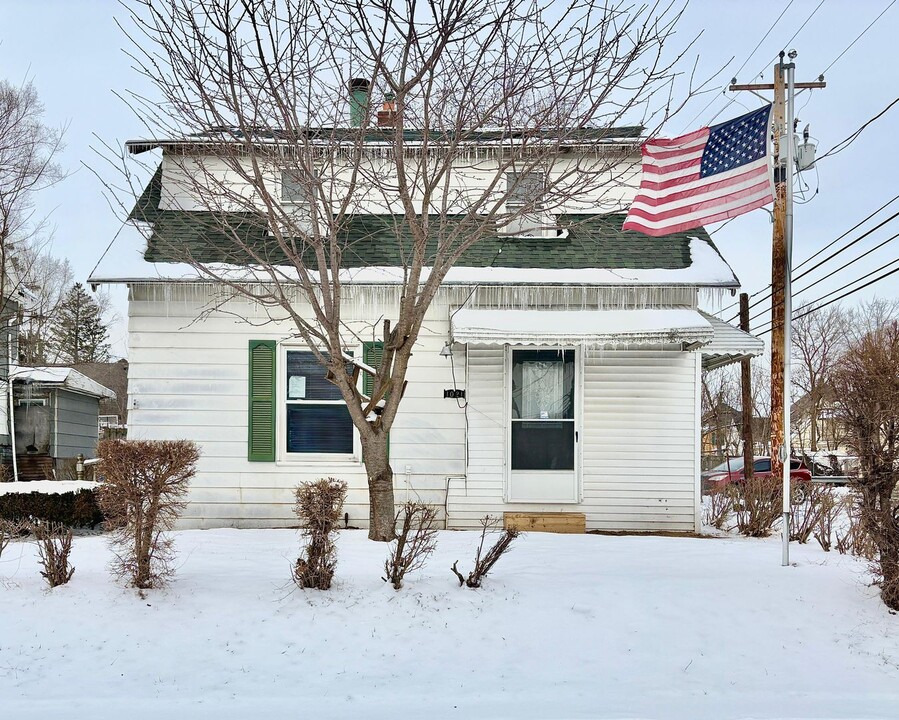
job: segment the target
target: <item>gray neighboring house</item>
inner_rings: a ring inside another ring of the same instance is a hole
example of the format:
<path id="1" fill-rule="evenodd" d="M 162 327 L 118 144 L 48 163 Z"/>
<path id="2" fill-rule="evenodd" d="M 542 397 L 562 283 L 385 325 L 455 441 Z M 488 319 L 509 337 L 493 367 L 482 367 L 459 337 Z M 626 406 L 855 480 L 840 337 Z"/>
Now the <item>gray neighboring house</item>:
<path id="1" fill-rule="evenodd" d="M 64 479 L 67 465 L 73 465 L 75 457 L 81 454 L 88 458 L 95 457 L 98 439 L 98 419 L 101 400 L 115 400 L 115 392 L 74 369 L 67 367 L 11 367 L 9 373 L 14 385 L 14 410 L 15 448 L 19 480 Z"/>

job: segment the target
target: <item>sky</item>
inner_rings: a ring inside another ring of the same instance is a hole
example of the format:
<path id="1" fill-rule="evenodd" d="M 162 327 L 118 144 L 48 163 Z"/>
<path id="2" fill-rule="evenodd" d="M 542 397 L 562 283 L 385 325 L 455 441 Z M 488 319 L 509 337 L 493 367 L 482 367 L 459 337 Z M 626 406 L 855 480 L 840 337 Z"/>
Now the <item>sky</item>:
<path id="1" fill-rule="evenodd" d="M 118 0 L 0 0 L 0 76 L 14 83 L 32 80 L 44 104 L 46 124 L 66 127 L 66 147 L 59 160 L 70 176 L 38 197 L 38 212 L 49 215 L 55 230 L 51 252 L 72 262 L 77 281 L 85 281 L 122 226 L 119 217 L 104 197 L 102 183 L 89 168 L 112 182 L 117 177 L 93 149 L 147 135 L 141 122 L 118 96 L 124 92 L 147 89 L 124 52 L 130 42 L 115 22 L 126 17 Z M 735 74 L 739 82 L 770 82 L 775 57 L 780 49 L 796 49 L 796 81 L 814 81 L 893 0 L 753 0 L 693 0 L 687 7 L 672 43 L 686 43 L 699 36 L 682 67 L 687 72 L 696 60 L 698 77 L 715 76 L 709 93 L 692 98 L 685 110 L 664 129 L 668 136 L 729 119 L 760 105 L 762 101 L 748 93 L 723 92 L 727 83 Z M 796 196 L 794 231 L 794 267 L 890 200 L 898 191 L 894 171 L 899 164 L 899 104 L 872 125 L 843 152 L 823 160 L 816 170 L 802 174 L 809 191 Z M 853 132 L 898 97 L 895 70 L 899 60 L 899 4 L 889 8 L 878 22 L 826 72 L 827 88 L 798 95 L 796 107 L 801 129 L 808 123 L 820 155 Z M 715 241 L 749 293 L 764 292 L 771 280 L 771 221 L 767 211 L 759 209 L 725 224 L 710 226 Z M 899 218 L 794 284 L 794 305 L 817 298 L 898 258 L 899 244 L 890 243 L 836 274 L 835 269 L 899 231 Z M 111 339 L 114 355 L 126 356 L 127 297 L 123 287 L 109 288 L 119 318 L 112 324 Z M 845 302 L 899 296 L 899 274 L 850 297 Z M 877 216 L 880 220 L 899 210 L 899 200 Z M 874 220 L 848 236 L 836 248 L 873 225 Z M 805 285 L 824 279 L 803 293 Z"/>

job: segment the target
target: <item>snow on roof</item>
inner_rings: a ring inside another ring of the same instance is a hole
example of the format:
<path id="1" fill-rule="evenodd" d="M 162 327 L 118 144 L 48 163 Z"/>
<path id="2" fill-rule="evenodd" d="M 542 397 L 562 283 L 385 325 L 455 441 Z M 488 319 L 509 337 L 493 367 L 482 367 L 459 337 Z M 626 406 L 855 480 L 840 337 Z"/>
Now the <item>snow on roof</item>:
<path id="1" fill-rule="evenodd" d="M 100 398 L 107 398 L 112 399 L 116 397 L 115 392 L 77 371 L 72 368 L 59 366 L 33 367 L 26 367 L 11 365 L 9 369 L 9 377 L 14 381 L 29 382 L 53 385 L 62 385 L 65 389 Z"/>

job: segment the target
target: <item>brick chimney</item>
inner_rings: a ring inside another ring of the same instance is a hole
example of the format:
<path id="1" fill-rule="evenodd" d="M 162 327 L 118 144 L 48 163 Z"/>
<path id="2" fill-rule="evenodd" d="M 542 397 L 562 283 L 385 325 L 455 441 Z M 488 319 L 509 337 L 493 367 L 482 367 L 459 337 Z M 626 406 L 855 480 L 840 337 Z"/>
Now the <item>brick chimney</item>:
<path id="1" fill-rule="evenodd" d="M 396 115 L 395 98 L 393 92 L 388 92 L 385 97 L 382 107 L 377 114 L 377 123 L 379 127 L 394 127 Z"/>

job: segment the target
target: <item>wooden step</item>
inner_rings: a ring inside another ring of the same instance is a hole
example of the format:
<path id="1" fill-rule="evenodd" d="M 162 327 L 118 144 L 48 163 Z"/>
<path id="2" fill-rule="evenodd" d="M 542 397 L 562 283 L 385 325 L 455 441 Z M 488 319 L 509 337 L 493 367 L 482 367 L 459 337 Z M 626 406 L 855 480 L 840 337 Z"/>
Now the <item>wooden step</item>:
<path id="1" fill-rule="evenodd" d="M 586 518 L 584 513 L 543 513 L 521 512 L 505 512 L 504 517 L 504 528 L 509 529 L 514 529 L 524 532 L 577 533 L 582 534 L 586 532 Z"/>

